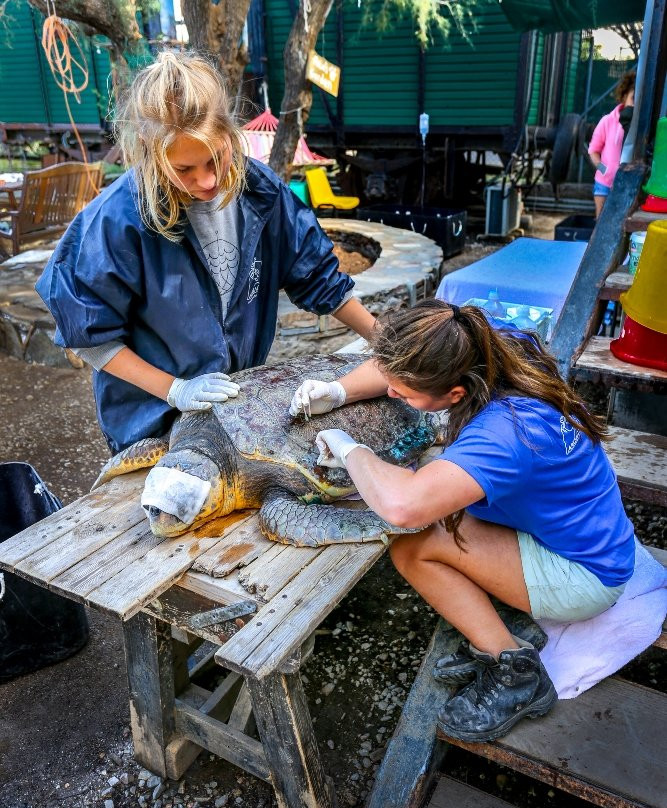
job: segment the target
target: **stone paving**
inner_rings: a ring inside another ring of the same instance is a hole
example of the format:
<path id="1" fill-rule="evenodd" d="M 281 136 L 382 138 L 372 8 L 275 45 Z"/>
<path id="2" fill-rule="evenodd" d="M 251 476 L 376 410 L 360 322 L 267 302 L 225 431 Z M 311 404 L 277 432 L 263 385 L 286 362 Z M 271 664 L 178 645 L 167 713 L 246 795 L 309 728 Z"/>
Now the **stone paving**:
<path id="1" fill-rule="evenodd" d="M 354 276 L 355 286 L 353 295 L 375 314 L 380 313 L 389 297 L 399 298 L 412 305 L 419 299 L 433 294 L 439 283 L 444 252 L 434 241 L 418 233 L 373 222 L 344 219 L 320 219 L 321 226 L 334 241 L 345 241 L 348 237 L 354 247 L 365 252 L 363 242 L 367 242 L 366 252 L 378 256 L 372 266 L 364 272 Z M 291 303 L 285 294 L 281 293 L 278 315 L 278 326 L 280 334 L 335 330 L 340 328 L 340 323 L 329 316 L 320 317 L 301 311 Z"/>
<path id="2" fill-rule="evenodd" d="M 335 241 L 346 241 L 375 261 L 369 269 L 355 276 L 354 295 L 375 313 L 379 313 L 388 299 L 393 298 L 410 303 L 433 293 L 439 282 L 443 257 L 442 249 L 433 241 L 417 233 L 375 223 L 344 219 L 323 219 L 319 222 Z M 64 351 L 53 344 L 55 324 L 51 315 L 33 288 L 56 245 L 52 243 L 41 248 L 26 251 L 0 264 L 0 350 L 15 358 L 56 367 L 83 367 L 83 363 L 73 353 Z M 297 309 L 282 292 L 279 303 L 278 327 L 281 334 L 291 334 L 334 331 L 340 328 L 340 323 L 329 316 L 320 317 Z"/>

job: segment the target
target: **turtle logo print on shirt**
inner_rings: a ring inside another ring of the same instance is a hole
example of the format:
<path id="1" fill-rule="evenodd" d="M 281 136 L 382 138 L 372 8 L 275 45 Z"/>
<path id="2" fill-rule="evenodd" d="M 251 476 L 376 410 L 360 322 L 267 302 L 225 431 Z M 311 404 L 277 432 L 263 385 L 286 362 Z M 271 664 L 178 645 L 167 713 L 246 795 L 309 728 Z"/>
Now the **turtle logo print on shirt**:
<path id="1" fill-rule="evenodd" d="M 262 261 L 254 258 L 251 267 L 249 275 L 248 284 L 247 302 L 250 303 L 257 297 L 259 291 L 260 281 L 260 274 Z"/>
<path id="2" fill-rule="evenodd" d="M 566 456 L 570 454 L 576 446 L 582 433 L 577 429 L 576 429 L 568 423 L 564 416 L 561 416 L 560 421 L 560 425 L 562 437 L 566 453 Z"/>
<path id="3" fill-rule="evenodd" d="M 208 264 L 210 273 L 214 280 L 221 296 L 224 297 L 231 294 L 238 269 L 240 254 L 239 249 L 230 242 L 218 237 L 207 244 L 203 248 Z"/>

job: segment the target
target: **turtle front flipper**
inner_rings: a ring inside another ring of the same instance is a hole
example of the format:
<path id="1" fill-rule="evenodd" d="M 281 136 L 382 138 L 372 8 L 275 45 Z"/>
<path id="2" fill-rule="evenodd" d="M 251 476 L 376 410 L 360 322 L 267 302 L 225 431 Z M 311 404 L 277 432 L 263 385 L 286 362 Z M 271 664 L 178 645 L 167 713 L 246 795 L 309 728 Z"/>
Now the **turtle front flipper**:
<path id="1" fill-rule="evenodd" d="M 391 534 L 410 532 L 416 531 L 394 527 L 370 510 L 357 510 L 338 507 L 331 505 L 305 504 L 297 497 L 287 492 L 276 492 L 267 496 L 259 512 L 259 524 L 262 534 L 271 540 L 300 547 L 318 547 L 331 544 L 381 541 L 386 544 Z"/>
<path id="2" fill-rule="evenodd" d="M 115 455 L 106 463 L 92 486 L 91 491 L 117 476 L 137 470 L 154 466 L 165 455 L 169 448 L 169 436 L 161 438 L 147 438 L 139 441 Z"/>

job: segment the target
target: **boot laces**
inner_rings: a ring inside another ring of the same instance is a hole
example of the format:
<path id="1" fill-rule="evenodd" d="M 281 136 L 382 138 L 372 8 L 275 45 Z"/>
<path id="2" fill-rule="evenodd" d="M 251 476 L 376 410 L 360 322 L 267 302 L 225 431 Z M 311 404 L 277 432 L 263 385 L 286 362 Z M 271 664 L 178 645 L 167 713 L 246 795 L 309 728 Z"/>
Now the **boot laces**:
<path id="1" fill-rule="evenodd" d="M 483 709 L 484 705 L 491 706 L 501 693 L 505 690 L 508 678 L 505 672 L 508 666 L 503 664 L 491 667 L 486 665 L 477 668 L 475 684 L 470 686 L 470 689 L 474 691 L 473 703 L 478 710 Z M 498 668 L 499 677 L 495 672 L 494 668 Z"/>

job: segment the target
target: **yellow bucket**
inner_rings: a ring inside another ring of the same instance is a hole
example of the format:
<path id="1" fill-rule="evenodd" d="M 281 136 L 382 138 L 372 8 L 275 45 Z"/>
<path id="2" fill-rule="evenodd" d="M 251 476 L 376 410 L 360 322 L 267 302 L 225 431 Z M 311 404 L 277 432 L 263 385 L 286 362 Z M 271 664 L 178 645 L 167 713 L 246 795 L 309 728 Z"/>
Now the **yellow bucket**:
<path id="1" fill-rule="evenodd" d="M 667 334 L 667 221 L 656 221 L 649 224 L 645 241 L 639 260 L 634 280 L 631 288 L 619 297 L 625 313 L 636 322 L 652 330 Z"/>

